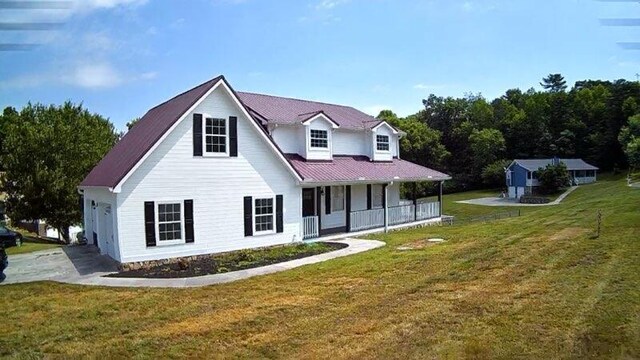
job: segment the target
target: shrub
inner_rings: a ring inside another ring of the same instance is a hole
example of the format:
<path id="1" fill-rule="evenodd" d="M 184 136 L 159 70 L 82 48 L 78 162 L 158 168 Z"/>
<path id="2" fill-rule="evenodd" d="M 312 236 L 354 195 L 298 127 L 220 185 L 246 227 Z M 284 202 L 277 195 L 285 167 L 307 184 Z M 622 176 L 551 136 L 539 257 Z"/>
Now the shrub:
<path id="1" fill-rule="evenodd" d="M 537 172 L 540 186 L 539 189 L 542 194 L 550 194 L 555 193 L 566 187 L 570 182 L 570 178 L 565 164 L 561 163 L 556 165 L 550 164 L 544 168 L 540 168 Z"/>

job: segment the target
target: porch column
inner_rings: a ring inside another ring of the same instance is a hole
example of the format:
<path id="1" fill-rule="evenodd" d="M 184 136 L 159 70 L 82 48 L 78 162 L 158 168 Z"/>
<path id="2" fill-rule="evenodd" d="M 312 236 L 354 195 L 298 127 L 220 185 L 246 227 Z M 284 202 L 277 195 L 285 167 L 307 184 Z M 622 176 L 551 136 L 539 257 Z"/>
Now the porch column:
<path id="1" fill-rule="evenodd" d="M 322 191 L 322 187 L 316 187 L 316 215 L 318 219 L 318 234 L 320 237 L 321 227 L 321 203 Z"/>
<path id="2" fill-rule="evenodd" d="M 345 209 L 346 217 L 345 221 L 346 225 L 346 231 L 349 232 L 351 231 L 350 225 L 351 225 L 350 217 L 351 209 L 351 185 L 347 185 L 346 188 L 346 204 Z"/>
<path id="3" fill-rule="evenodd" d="M 439 184 L 438 203 L 439 201 L 439 215 L 442 216 L 443 212 L 443 204 L 442 200 L 443 186 L 443 181 L 440 181 Z"/>
<path id="4" fill-rule="evenodd" d="M 414 208 L 414 221 L 417 221 L 417 182 L 414 182 L 412 188 L 412 197 Z"/>
<path id="5" fill-rule="evenodd" d="M 388 209 L 387 188 L 388 184 L 384 183 L 386 184 L 383 184 L 383 198 L 384 218 L 384 229 L 385 233 L 388 232 Z"/>

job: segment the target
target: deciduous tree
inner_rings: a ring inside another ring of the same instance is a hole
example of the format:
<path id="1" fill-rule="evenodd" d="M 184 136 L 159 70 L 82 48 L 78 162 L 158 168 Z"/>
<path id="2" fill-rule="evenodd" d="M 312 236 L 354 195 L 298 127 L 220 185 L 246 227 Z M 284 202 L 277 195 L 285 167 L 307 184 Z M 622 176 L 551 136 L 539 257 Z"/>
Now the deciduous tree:
<path id="1" fill-rule="evenodd" d="M 19 113 L 6 109 L 0 121 L 5 123 L 5 136 L 3 144 L 6 150 L 0 155 L 0 159 L 6 170 L 3 183 L 7 194 L 7 212 L 12 220 L 28 220 L 43 219 L 50 225 L 58 229 L 65 239 L 68 240 L 68 227 L 81 221 L 80 197 L 77 188 L 81 181 L 96 164 L 111 148 L 118 139 L 118 135 L 113 126 L 108 120 L 99 115 L 91 113 L 82 106 L 67 102 L 60 106 L 35 104 L 28 104 Z"/>

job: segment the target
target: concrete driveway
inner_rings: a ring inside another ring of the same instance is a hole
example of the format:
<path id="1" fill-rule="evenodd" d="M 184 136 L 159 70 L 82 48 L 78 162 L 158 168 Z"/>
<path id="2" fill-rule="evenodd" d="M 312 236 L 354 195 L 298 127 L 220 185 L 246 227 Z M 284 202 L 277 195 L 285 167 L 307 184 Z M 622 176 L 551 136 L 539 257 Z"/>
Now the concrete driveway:
<path id="1" fill-rule="evenodd" d="M 89 245 L 82 246 L 67 246 L 50 250 L 39 251 L 25 254 L 9 255 L 9 266 L 5 271 L 6 279 L 0 285 L 47 280 L 70 282 L 70 280 L 80 280 L 94 277 L 117 271 L 117 263 L 108 257 L 100 254 L 95 246 Z"/>
<path id="2" fill-rule="evenodd" d="M 7 284 L 46 280 L 77 284 L 122 287 L 169 287 L 178 288 L 202 286 L 225 283 L 288 270 L 302 266 L 360 253 L 384 246 L 384 242 L 373 240 L 367 240 L 349 238 L 331 241 L 348 245 L 348 247 L 333 251 L 316 255 L 265 266 L 229 272 L 185 278 L 131 278 L 103 277 L 103 275 L 117 271 L 117 264 L 110 258 L 99 254 L 96 248 L 91 245 L 67 247 L 59 249 L 36 252 L 28 254 L 9 256 L 9 266 L 5 272 L 7 279 L 0 285 Z"/>

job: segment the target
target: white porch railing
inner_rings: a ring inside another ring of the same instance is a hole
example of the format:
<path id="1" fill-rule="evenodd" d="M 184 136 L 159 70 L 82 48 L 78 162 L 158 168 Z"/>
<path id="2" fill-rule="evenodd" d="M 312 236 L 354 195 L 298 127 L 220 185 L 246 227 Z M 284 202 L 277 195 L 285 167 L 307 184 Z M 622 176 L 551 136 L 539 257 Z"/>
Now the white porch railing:
<path id="1" fill-rule="evenodd" d="M 384 226 L 384 209 L 374 209 L 370 210 L 366 210 L 358 211 L 351 212 L 350 217 L 350 227 L 349 231 L 355 231 L 368 229 L 378 227 Z"/>
<path id="2" fill-rule="evenodd" d="M 414 214 L 415 209 L 414 205 L 402 205 L 400 206 L 388 207 L 388 219 L 389 225 L 393 225 L 411 222 L 415 220 L 415 212 Z"/>
<path id="3" fill-rule="evenodd" d="M 422 220 L 427 219 L 434 218 L 439 216 L 440 206 L 440 202 L 431 202 L 427 203 L 418 203 L 416 210 L 416 220 Z"/>
<path id="4" fill-rule="evenodd" d="M 303 239 L 305 239 L 314 238 L 319 236 L 318 220 L 318 216 L 310 216 L 306 217 L 303 217 Z"/>

